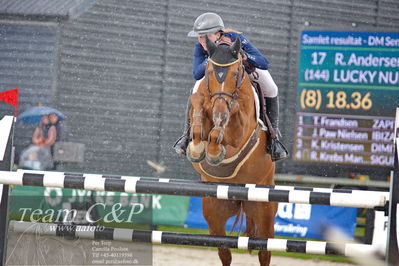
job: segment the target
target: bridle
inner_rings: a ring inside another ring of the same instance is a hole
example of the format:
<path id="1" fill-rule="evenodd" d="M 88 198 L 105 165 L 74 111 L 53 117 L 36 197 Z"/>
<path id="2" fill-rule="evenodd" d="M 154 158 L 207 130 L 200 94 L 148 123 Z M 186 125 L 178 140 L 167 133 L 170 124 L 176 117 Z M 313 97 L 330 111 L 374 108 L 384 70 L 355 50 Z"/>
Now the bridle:
<path id="1" fill-rule="evenodd" d="M 237 71 L 237 79 L 236 86 L 233 93 L 231 93 L 223 91 L 211 92 L 210 88 L 209 87 L 209 72 L 208 68 L 206 69 L 205 74 L 205 80 L 206 88 L 209 94 L 209 97 L 211 101 L 212 105 L 212 110 L 217 99 L 221 99 L 225 101 L 228 107 L 230 113 L 231 109 L 236 102 L 240 88 L 245 78 L 245 70 L 242 62 L 242 58 L 239 57 L 238 59 L 232 62 L 224 64 L 218 63 L 211 59 L 210 57 L 208 60 L 208 64 L 210 63 L 217 66 L 222 67 L 228 67 L 234 64 L 239 63 L 240 63 L 239 67 Z M 223 96 L 227 96 L 231 98 L 230 102 Z M 216 71 L 215 74 L 216 76 Z"/>
<path id="2" fill-rule="evenodd" d="M 239 66 L 236 73 L 237 78 L 236 83 L 235 89 L 234 89 L 233 93 L 222 91 L 211 92 L 209 85 L 209 71 L 207 66 L 205 73 L 205 85 L 208 92 L 210 101 L 211 101 L 212 109 L 213 110 L 216 100 L 221 99 L 226 103 L 228 110 L 230 116 L 231 110 L 236 103 L 241 86 L 245 78 L 245 70 L 244 66 L 242 62 L 242 57 L 238 56 L 237 60 L 227 63 L 220 63 L 216 62 L 211 58 L 208 59 L 208 64 L 212 64 L 219 67 L 229 67 L 239 62 Z M 215 124 L 208 136 L 208 143 L 210 142 L 211 132 L 215 130 L 220 131 L 217 138 L 216 143 L 221 144 L 224 134 L 224 129 L 226 125 L 225 123 L 215 123 Z M 223 84 L 224 78 L 222 81 L 216 78 L 218 82 Z M 230 98 L 232 100 L 227 100 L 226 96 Z M 225 73 L 228 74 L 228 68 Z M 215 75 L 217 75 L 215 70 L 214 68 Z M 201 136 L 203 135 L 201 131 Z"/>

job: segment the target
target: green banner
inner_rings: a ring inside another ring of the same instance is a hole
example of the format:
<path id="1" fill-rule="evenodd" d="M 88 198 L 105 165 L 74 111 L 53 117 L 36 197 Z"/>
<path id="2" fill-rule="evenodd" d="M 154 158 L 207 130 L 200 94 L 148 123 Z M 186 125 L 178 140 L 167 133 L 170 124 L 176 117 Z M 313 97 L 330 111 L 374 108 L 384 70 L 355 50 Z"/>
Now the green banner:
<path id="1" fill-rule="evenodd" d="M 189 203 L 189 197 L 162 195 L 139 194 L 101 191 L 91 191 L 76 189 L 46 188 L 41 187 L 15 186 L 12 190 L 11 196 L 10 211 L 12 216 L 27 219 L 40 219 L 36 217 L 46 217 L 45 222 L 51 222 L 54 217 L 65 217 L 68 213 L 64 210 L 77 209 L 88 210 L 94 215 L 91 219 L 98 221 L 115 223 L 122 222 L 131 222 L 143 224 L 182 226 L 185 224 Z"/>

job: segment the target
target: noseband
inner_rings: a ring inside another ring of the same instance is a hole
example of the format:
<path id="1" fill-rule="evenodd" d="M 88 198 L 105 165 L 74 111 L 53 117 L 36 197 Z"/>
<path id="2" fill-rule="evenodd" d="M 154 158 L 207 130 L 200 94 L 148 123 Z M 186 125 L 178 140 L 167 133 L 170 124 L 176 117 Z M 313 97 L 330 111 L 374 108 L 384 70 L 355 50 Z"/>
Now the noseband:
<path id="1" fill-rule="evenodd" d="M 205 76 L 205 83 L 209 94 L 209 98 L 211 99 L 212 104 L 212 108 L 214 107 L 214 103 L 215 103 L 217 99 L 221 99 L 225 101 L 228 107 L 229 112 L 235 103 L 237 99 L 240 88 L 245 77 L 244 72 L 245 71 L 244 67 L 242 63 L 242 59 L 238 58 L 238 59 L 234 61 L 229 63 L 223 64 L 218 63 L 209 58 L 209 62 L 213 64 L 214 66 L 223 67 L 228 67 L 234 64 L 239 62 L 240 63 L 239 67 L 237 71 L 237 79 L 236 86 L 233 93 L 231 93 L 223 91 L 211 92 L 210 88 L 209 87 L 209 73 L 208 69 L 206 69 Z M 227 96 L 231 98 L 231 101 L 229 101 L 223 96 Z M 224 83 L 224 79 L 222 82 L 218 80 L 219 83 Z M 216 71 L 214 75 L 217 75 Z"/>

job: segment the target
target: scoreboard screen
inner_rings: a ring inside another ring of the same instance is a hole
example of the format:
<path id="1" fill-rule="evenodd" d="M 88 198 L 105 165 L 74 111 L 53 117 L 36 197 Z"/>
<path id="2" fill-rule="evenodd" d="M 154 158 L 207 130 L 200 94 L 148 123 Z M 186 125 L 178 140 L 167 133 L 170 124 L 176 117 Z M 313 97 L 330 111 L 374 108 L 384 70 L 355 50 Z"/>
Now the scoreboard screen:
<path id="1" fill-rule="evenodd" d="M 295 140 L 293 148 L 293 157 L 294 161 L 362 165 L 388 167 L 393 166 L 394 138 L 394 118 L 396 109 L 399 105 L 399 33 L 389 32 L 352 32 L 330 31 L 303 31 L 301 34 L 298 84 L 296 99 L 297 110 L 296 115 Z"/>

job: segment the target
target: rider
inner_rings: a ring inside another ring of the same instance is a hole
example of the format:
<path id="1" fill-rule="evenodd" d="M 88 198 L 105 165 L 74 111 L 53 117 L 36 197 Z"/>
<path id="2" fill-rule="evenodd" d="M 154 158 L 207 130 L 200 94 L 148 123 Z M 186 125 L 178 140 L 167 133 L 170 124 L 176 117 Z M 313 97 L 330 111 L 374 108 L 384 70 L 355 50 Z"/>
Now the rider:
<path id="1" fill-rule="evenodd" d="M 223 21 L 220 16 L 215 13 L 208 12 L 201 15 L 194 22 L 193 30 L 188 33 L 188 37 L 197 37 L 199 42 L 195 44 L 194 50 L 193 69 L 193 76 L 197 81 L 193 89 L 193 93 L 197 90 L 200 83 L 204 76 L 208 60 L 208 55 L 206 45 L 206 34 L 211 41 L 216 42 L 227 39 L 233 43 L 238 37 L 241 40 L 246 70 L 252 80 L 255 79 L 259 84 L 263 92 L 267 109 L 267 114 L 275 131 L 279 133 L 278 126 L 279 105 L 278 98 L 278 88 L 271 76 L 268 70 L 268 62 L 258 49 L 254 47 L 244 35 L 239 32 L 232 30 L 225 30 Z M 183 134 L 173 146 L 178 154 L 185 154 L 189 139 L 190 123 L 188 113 L 192 102 L 188 101 L 186 116 L 186 121 Z M 275 145 L 273 140 L 269 149 L 274 151 L 273 161 L 285 159 L 288 155 L 286 150 L 279 145 Z M 255 69 L 256 74 L 253 73 Z"/>

